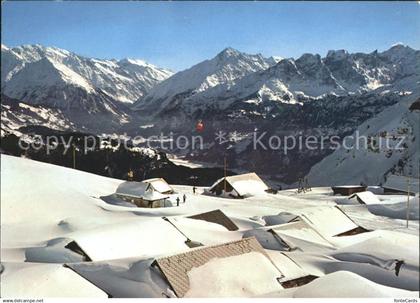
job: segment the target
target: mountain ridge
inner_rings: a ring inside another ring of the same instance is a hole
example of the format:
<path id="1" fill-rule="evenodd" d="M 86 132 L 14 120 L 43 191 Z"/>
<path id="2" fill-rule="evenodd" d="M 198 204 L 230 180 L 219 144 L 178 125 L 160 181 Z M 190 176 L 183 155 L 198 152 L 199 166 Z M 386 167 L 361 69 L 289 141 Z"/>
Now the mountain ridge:
<path id="1" fill-rule="evenodd" d="M 145 93 L 158 82 L 173 74 L 171 71 L 157 67 L 142 60 L 125 58 L 118 61 L 114 59 L 109 60 L 105 59 L 88 58 L 66 50 L 54 47 L 46 47 L 38 44 L 34 45 L 26 45 L 10 48 L 2 44 L 2 65 L 1 82 L 2 90 L 7 92 L 8 96 L 13 98 L 22 99 L 21 95 L 17 94 L 13 91 L 8 90 L 10 83 L 17 74 L 25 70 L 27 66 L 36 62 L 47 59 L 55 66 L 61 66 L 57 69 L 60 73 L 64 68 L 68 70 L 67 74 L 74 76 L 63 80 L 73 80 L 77 78 L 87 83 L 83 88 L 91 87 L 102 91 L 115 101 L 129 104 Z M 31 92 L 30 84 L 34 81 L 42 81 L 42 77 L 37 79 L 29 77 L 25 80 L 27 93 Z M 43 87 L 48 87 L 50 83 L 43 83 Z"/>
<path id="2" fill-rule="evenodd" d="M 420 79 L 420 51 L 401 45 L 396 45 L 383 52 L 351 53 L 345 50 L 331 50 L 324 56 L 306 53 L 298 58 L 265 58 L 260 54 L 250 55 L 228 47 L 209 59 L 159 81 L 160 71 L 149 69 L 150 64 L 139 59 L 103 60 L 78 57 L 64 50 L 39 46 L 29 46 L 13 51 L 2 45 L 2 93 L 2 99 L 11 97 L 2 107 L 2 136 L 10 133 L 20 135 L 25 134 L 25 126 L 42 125 L 61 130 L 80 130 L 98 134 L 125 133 L 129 136 L 169 133 L 187 136 L 196 134 L 193 129 L 199 119 L 204 121 L 204 131 L 200 133 L 207 142 L 202 150 L 174 150 L 170 151 L 189 160 L 212 162 L 222 164 L 220 155 L 226 154 L 231 168 L 258 172 L 271 177 L 282 184 L 291 184 L 303 176 L 322 182 L 323 171 L 332 170 L 335 162 L 351 159 L 348 154 L 330 150 L 294 150 L 285 155 L 279 150 L 253 150 L 251 141 L 253 131 L 267 132 L 267 136 L 337 136 L 342 139 L 377 118 L 391 121 L 389 115 L 381 114 L 385 109 L 392 113 L 391 107 L 400 108 L 398 103 L 418 100 Z M 410 163 L 403 160 L 419 153 L 417 149 L 410 144 L 405 152 L 394 154 L 386 169 L 393 169 L 395 163 Z M 221 130 L 227 134 L 238 133 L 240 137 L 223 145 L 215 144 L 213 134 Z M 375 170 L 367 181 L 383 180 L 384 170 Z M 356 158 L 363 164 L 365 155 L 370 158 L 371 153 L 358 153 Z M 404 122 L 409 115 L 401 111 L 395 111 Z M 133 105 L 129 102 L 135 94 L 143 94 Z M 377 133 L 368 136 L 380 134 L 383 130 L 378 127 Z M 382 154 L 387 159 L 388 150 Z M 47 54 L 41 57 L 39 51 Z M 89 72 L 89 77 L 82 76 Z"/>
<path id="3" fill-rule="evenodd" d="M 334 94 L 343 95 L 357 93 L 379 89 L 403 90 L 412 87 L 420 82 L 420 51 L 401 45 L 396 45 L 385 51 L 380 53 L 376 51 L 368 54 L 360 53 L 349 53 L 345 50 L 329 51 L 324 59 L 318 54 L 306 53 L 296 59 L 290 58 L 282 59 L 275 64 L 255 71 L 249 71 L 242 76 L 217 83 L 202 90 L 192 87 L 188 90 L 178 83 L 183 79 L 187 79 L 197 73 L 196 69 L 208 60 L 202 62 L 189 69 L 175 74 L 159 84 L 147 94 L 138 100 L 133 106 L 133 110 L 144 110 L 148 112 L 159 110 L 165 111 L 164 107 L 172 108 L 185 106 L 185 111 L 190 114 L 198 109 L 203 110 L 206 106 L 227 107 L 231 101 L 257 95 L 257 100 L 248 100 L 252 102 L 260 102 L 266 100 L 293 103 L 301 102 L 302 97 L 320 97 L 326 94 Z M 228 48 L 210 60 L 216 60 L 224 52 L 238 56 L 239 51 Z M 163 87 L 165 92 L 154 93 Z"/>

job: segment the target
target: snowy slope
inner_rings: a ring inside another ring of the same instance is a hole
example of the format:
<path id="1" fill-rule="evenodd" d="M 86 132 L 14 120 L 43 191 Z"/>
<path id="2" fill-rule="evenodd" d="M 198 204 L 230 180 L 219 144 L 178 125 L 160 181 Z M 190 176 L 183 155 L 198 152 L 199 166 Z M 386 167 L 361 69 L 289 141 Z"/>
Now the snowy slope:
<path id="1" fill-rule="evenodd" d="M 389 90 L 389 86 L 395 89 L 413 88 L 419 80 L 419 76 L 420 66 L 419 62 L 420 56 L 420 52 L 402 44 L 398 44 L 385 51 L 380 53 L 376 51 L 369 54 L 359 53 L 349 54 L 346 50 L 329 51 L 324 61 L 336 79 L 346 90 L 353 91 L 357 90 L 361 87 L 364 89 L 375 89 L 381 87 Z"/>
<path id="2" fill-rule="evenodd" d="M 37 95 L 33 90 L 34 86 L 46 89 L 58 83 L 75 85 L 89 92 L 94 89 L 103 91 L 107 95 L 114 100 L 126 103 L 131 103 L 142 96 L 156 84 L 170 76 L 172 72 L 155 66 L 140 60 L 133 59 L 113 60 L 103 60 L 84 57 L 59 48 L 36 45 L 26 45 L 12 48 L 2 45 L 2 59 L 1 82 L 2 89 L 7 96 L 27 101 L 31 101 L 21 97 L 24 93 Z"/>
<path id="3" fill-rule="evenodd" d="M 297 289 L 293 295 L 294 298 L 311 298 L 315 297 L 320 298 L 326 297 L 327 298 L 347 298 L 351 297 L 356 293 L 359 298 L 369 298 L 406 297 L 414 297 L 416 296 L 415 292 L 411 292 L 397 288 L 389 287 L 373 282 L 358 275 L 347 271 L 338 271 L 325 276 L 318 279 L 309 284 L 303 286 Z M 276 294 L 281 296 L 281 292 Z"/>
<path id="4" fill-rule="evenodd" d="M 317 220 L 312 220 L 315 231 L 322 226 L 322 209 L 328 209 L 335 204 L 331 189 L 317 188 L 305 194 L 298 194 L 296 190 L 282 191 L 275 195 L 267 194 L 240 200 L 201 195 L 203 188 L 198 189 L 199 194 L 192 194 L 192 187 L 172 185 L 179 194 L 171 195 L 171 200 L 182 194 L 187 194 L 187 202 L 179 206 L 151 209 L 109 204 L 99 197 L 112 194 L 122 181 L 21 158 L 2 155 L 1 184 L 1 290 L 7 297 L 87 296 L 103 297 L 105 293 L 114 297 L 150 297 L 175 296 L 163 276 L 152 264 L 154 258 L 191 250 L 185 243 L 186 236 L 205 245 L 221 244 L 233 240 L 240 239 L 250 231 L 267 230 L 257 218 L 286 211 L 292 213 L 308 213 L 316 207 Z M 406 229 L 400 220 L 372 215 L 365 209 L 354 208 L 351 213 L 353 219 L 380 230 L 347 237 L 325 237 L 332 247 L 322 247 L 308 239 L 304 243 L 295 239 L 296 249 L 286 252 L 282 248 L 265 250 L 273 263 L 269 264 L 257 255 L 244 254 L 239 257 L 215 259 L 189 272 L 190 296 L 269 296 L 292 297 L 329 295 L 350 297 L 363 296 L 407 297 L 418 296 L 418 221 L 410 220 L 410 228 Z M 219 208 L 239 226 L 238 231 L 227 231 L 220 225 L 183 217 Z M 273 270 L 272 264 L 283 274 L 282 282 L 309 274 L 321 277 L 305 286 L 285 290 L 276 280 L 278 272 Z M 74 240 L 87 255 L 92 257 L 93 262 L 82 259 L 82 255 L 65 247 Z M 336 287 L 330 293 L 331 285 L 342 282 L 342 278 L 348 280 L 348 288 Z M 398 258 L 405 262 L 396 277 L 394 264 Z M 238 274 L 238 264 L 245 264 L 242 276 Z M 207 277 L 206 284 L 202 284 L 202 275 Z M 162 220 L 163 216 L 170 218 L 170 222 Z M 255 263 L 260 264 L 255 271 Z M 26 285 L 34 285 L 29 290 Z"/>
<path id="5" fill-rule="evenodd" d="M 2 286 L 1 291 L 3 298 L 12 297 L 19 295 L 24 298 L 59 297 L 102 298 L 107 298 L 106 294 L 94 285 L 77 274 L 70 269 L 66 268 L 59 264 L 21 263 L 4 263 L 5 270 L 2 274 Z"/>
<path id="6" fill-rule="evenodd" d="M 312 184 L 316 185 L 325 184 L 339 185 L 348 184 L 358 184 L 362 182 L 372 185 L 377 185 L 384 182 L 386 174 L 393 172 L 398 174 L 414 176 L 418 178 L 419 166 L 419 146 L 418 139 L 419 130 L 418 111 L 410 111 L 409 107 L 420 95 L 418 90 L 406 96 L 398 103 L 386 109 L 376 116 L 366 121 L 358 127 L 357 131 L 360 137 L 364 136 L 370 142 L 366 147 L 362 138 L 359 142 L 359 149 L 356 145 L 357 141 L 349 139 L 346 145 L 355 147 L 348 149 L 341 147 L 312 167 L 307 176 Z M 357 134 L 353 132 L 352 137 L 357 138 Z M 386 138 L 390 148 L 386 146 Z M 383 143 L 379 142 L 380 137 Z"/>
<path id="7" fill-rule="evenodd" d="M 40 105 L 31 105 L 11 99 L 3 95 L 2 94 L 1 105 L 1 137 L 7 134 L 13 134 L 19 137 L 23 134 L 19 129 L 19 128 L 31 125 L 42 125 L 48 128 L 56 130 L 68 130 L 70 131 L 75 129 L 73 122 L 66 118 L 62 111 L 59 109 L 55 109 Z"/>

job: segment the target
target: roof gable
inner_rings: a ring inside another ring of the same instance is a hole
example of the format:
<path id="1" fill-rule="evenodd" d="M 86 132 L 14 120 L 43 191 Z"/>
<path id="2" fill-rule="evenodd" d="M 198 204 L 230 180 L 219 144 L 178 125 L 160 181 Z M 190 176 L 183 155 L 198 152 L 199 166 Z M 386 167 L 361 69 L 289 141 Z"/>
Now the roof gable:
<path id="1" fill-rule="evenodd" d="M 250 196 L 258 194 L 265 192 L 269 188 L 264 182 L 257 174 L 253 173 L 249 173 L 245 174 L 230 176 L 226 176 L 226 182 L 228 182 L 237 193 L 238 195 L 243 196 Z M 221 178 L 212 186 L 210 190 L 222 182 L 224 182 L 224 178 Z"/>
<path id="2" fill-rule="evenodd" d="M 147 179 L 142 181 L 143 183 L 147 183 L 151 185 L 153 188 L 155 190 L 161 193 L 163 193 L 173 191 L 172 187 L 162 178 L 153 178 L 151 179 Z"/>

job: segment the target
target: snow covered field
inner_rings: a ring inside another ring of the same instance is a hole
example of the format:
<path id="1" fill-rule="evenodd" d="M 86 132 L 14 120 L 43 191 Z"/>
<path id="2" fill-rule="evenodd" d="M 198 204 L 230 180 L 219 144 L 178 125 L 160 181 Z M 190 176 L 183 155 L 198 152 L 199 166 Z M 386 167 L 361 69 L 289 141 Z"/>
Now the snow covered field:
<path id="1" fill-rule="evenodd" d="M 177 207 L 157 208 L 137 208 L 107 202 L 100 198 L 112 195 L 123 181 L 16 157 L 1 155 L 1 297 L 174 297 L 175 293 L 162 273 L 153 264 L 156 259 L 255 236 L 266 253 L 250 252 L 224 258 L 215 257 L 201 266 L 192 268 L 188 273 L 190 287 L 185 297 L 381 297 L 403 298 L 419 296 L 419 241 L 418 196 L 411 201 L 412 211 L 408 229 L 400 213 L 405 197 L 396 195 L 368 197 L 375 204 L 361 205 L 354 199 L 333 195 L 330 188 L 314 188 L 309 192 L 299 194 L 294 190 L 281 191 L 276 194 L 265 193 L 245 199 L 230 199 L 201 194 L 205 188 L 199 188 L 197 194 L 193 194 L 192 187 L 172 185 L 176 193 L 169 196 L 175 206 L 177 196 L 186 195 L 186 202 Z M 240 229 L 231 231 L 221 225 L 186 217 L 218 209 L 222 210 Z M 307 284 L 289 288 L 286 283 L 310 276 L 318 277 Z M 371 231 L 352 235 L 336 236 L 341 233 L 360 227 Z M 186 244 L 192 242 L 204 245 L 198 248 L 191 248 Z"/>

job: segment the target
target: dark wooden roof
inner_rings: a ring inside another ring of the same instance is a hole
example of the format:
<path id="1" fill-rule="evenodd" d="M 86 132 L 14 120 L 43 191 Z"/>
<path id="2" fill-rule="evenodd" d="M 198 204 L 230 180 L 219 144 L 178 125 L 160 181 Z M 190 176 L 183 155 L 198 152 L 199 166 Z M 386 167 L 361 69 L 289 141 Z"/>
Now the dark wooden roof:
<path id="1" fill-rule="evenodd" d="M 202 220 L 213 223 L 219 224 L 223 226 L 230 231 L 235 231 L 239 229 L 231 219 L 224 214 L 221 210 L 217 209 L 218 210 L 215 210 L 199 214 L 188 217 L 188 218 L 193 219 Z"/>

